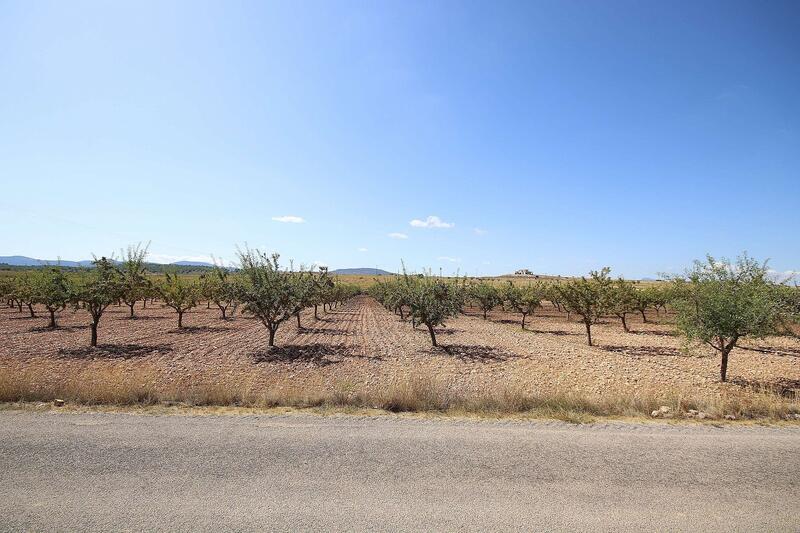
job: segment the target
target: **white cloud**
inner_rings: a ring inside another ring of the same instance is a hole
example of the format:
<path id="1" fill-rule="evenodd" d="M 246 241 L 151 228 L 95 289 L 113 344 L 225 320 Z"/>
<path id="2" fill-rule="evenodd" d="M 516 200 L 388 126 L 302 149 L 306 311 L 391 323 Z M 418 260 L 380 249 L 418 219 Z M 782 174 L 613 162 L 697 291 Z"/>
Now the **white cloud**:
<path id="1" fill-rule="evenodd" d="M 451 228 L 455 226 L 455 224 L 442 221 L 438 216 L 432 215 L 423 220 L 415 219 L 410 221 L 410 225 L 413 227 L 428 228 L 445 228 L 443 229 Z"/>
<path id="2" fill-rule="evenodd" d="M 365 247 L 360 247 L 356 249 L 358 250 L 356 251 L 361 252 L 366 252 L 369 250 Z"/>
<path id="3" fill-rule="evenodd" d="M 461 261 L 461 259 L 459 258 L 450 257 L 446 256 L 439 256 L 437 259 L 441 261 L 445 261 L 457 263 Z"/>
<path id="4" fill-rule="evenodd" d="M 792 282 L 797 281 L 797 278 L 800 277 L 800 271 L 792 270 L 778 271 L 770 268 L 767 272 L 768 276 L 774 281 L 779 283 Z"/>
<path id="5" fill-rule="evenodd" d="M 388 237 L 395 239 L 408 239 L 408 235 L 401 233 L 398 232 L 388 233 Z"/>
<path id="6" fill-rule="evenodd" d="M 274 221 L 285 223 L 303 223 L 306 221 L 302 217 L 291 215 L 284 216 L 277 216 L 271 218 Z"/>
<path id="7" fill-rule="evenodd" d="M 480 236 L 485 235 L 489 232 L 487 230 L 479 228 L 477 228 L 477 227 L 473 229 L 474 234 Z"/>

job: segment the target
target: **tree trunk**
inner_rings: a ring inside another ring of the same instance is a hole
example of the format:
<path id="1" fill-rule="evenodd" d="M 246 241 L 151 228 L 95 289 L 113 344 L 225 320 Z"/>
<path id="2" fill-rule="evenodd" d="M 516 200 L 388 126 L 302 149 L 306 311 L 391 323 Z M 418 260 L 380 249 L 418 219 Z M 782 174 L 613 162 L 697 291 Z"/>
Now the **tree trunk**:
<path id="1" fill-rule="evenodd" d="M 400 306 L 399 309 L 400 314 L 401 318 L 401 320 L 404 320 L 404 312 L 402 306 Z"/>
<path id="2" fill-rule="evenodd" d="M 207 309 L 210 309 L 210 306 L 211 302 L 212 301 L 208 300 L 207 305 Z"/>
<path id="3" fill-rule="evenodd" d="M 433 327 L 429 324 L 426 324 L 430 334 L 432 345 L 432 346 L 436 347 L 438 346 L 435 334 Z"/>
<path id="4" fill-rule="evenodd" d="M 526 317 L 527 313 L 522 313 L 522 328 L 524 331 L 525 327 Z"/>
<path id="5" fill-rule="evenodd" d="M 221 312 L 223 321 L 227 319 L 226 312 L 226 307 L 220 306 L 219 305 Z"/>
<path id="6" fill-rule="evenodd" d="M 297 324 L 297 328 L 300 329 L 302 328 L 301 323 L 300 316 L 300 312 L 296 313 Z"/>
<path id="7" fill-rule="evenodd" d="M 627 325 L 626 319 L 626 315 L 623 313 L 620 317 L 622 322 L 623 328 L 625 332 L 629 332 L 629 329 Z"/>
<path id="8" fill-rule="evenodd" d="M 593 346 L 591 332 L 591 325 L 590 321 L 586 320 L 584 322 L 585 324 L 587 336 L 587 341 L 589 346 Z"/>
<path id="9" fill-rule="evenodd" d="M 147 299 L 146 296 L 143 300 L 142 307 L 142 309 L 146 309 L 147 301 Z"/>
<path id="10" fill-rule="evenodd" d="M 314 317 L 316 321 L 318 318 L 318 304 L 314 304 Z"/>
<path id="11" fill-rule="evenodd" d="M 274 347 L 274 340 L 277 327 L 268 327 L 269 333 L 268 347 Z"/>
<path id="12" fill-rule="evenodd" d="M 726 383 L 727 379 L 727 371 L 729 351 L 723 348 L 721 361 L 720 372 L 721 381 Z"/>
<path id="13" fill-rule="evenodd" d="M 27 306 L 29 310 L 31 319 L 36 317 L 33 307 L 31 303 L 28 303 Z"/>
<path id="14" fill-rule="evenodd" d="M 483 312 L 483 319 L 486 320 L 487 320 L 487 310 L 484 309 Z"/>
<path id="15" fill-rule="evenodd" d="M 22 313 L 22 302 L 20 301 L 19 300 L 17 304 L 18 306 L 18 312 Z"/>
<path id="16" fill-rule="evenodd" d="M 183 326 L 182 325 L 182 321 L 183 311 L 178 311 L 178 327 L 180 330 Z"/>
<path id="17" fill-rule="evenodd" d="M 134 318 L 134 311 L 135 301 L 129 304 L 128 303 L 130 310 L 130 318 Z"/>
<path id="18" fill-rule="evenodd" d="M 91 339 L 90 346 L 95 347 L 97 346 L 97 329 L 98 325 L 96 321 L 91 324 Z"/>
<path id="19" fill-rule="evenodd" d="M 641 316 L 642 314 L 643 323 L 648 323 L 648 321 L 644 310 L 640 310 Z"/>
<path id="20" fill-rule="evenodd" d="M 55 312 L 54 308 L 49 310 L 50 316 L 50 322 L 49 327 L 53 329 L 57 328 L 55 317 Z"/>

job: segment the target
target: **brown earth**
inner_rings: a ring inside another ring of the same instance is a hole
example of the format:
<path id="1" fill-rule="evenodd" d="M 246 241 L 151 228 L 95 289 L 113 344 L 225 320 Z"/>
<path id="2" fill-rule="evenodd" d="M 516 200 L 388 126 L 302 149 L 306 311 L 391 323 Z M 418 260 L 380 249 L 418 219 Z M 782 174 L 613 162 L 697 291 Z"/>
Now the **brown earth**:
<path id="1" fill-rule="evenodd" d="M 301 330 L 292 320 L 282 325 L 275 340 L 279 348 L 267 350 L 267 328 L 251 317 L 238 315 L 234 320 L 221 321 L 218 311 L 196 308 L 184 315 L 185 328 L 178 331 L 175 312 L 158 304 L 137 310 L 138 319 L 129 319 L 127 307 L 110 307 L 103 317 L 99 329 L 99 348 L 89 349 L 88 313 L 70 310 L 60 313 L 60 329 L 48 330 L 44 312 L 34 319 L 7 307 L 0 308 L 0 372 L 34 374 L 45 384 L 105 375 L 108 371 L 122 373 L 145 370 L 153 374 L 153 387 L 184 387 L 219 382 L 242 382 L 252 391 L 287 388 L 310 390 L 379 390 L 415 376 L 429 376 L 457 392 L 483 391 L 510 386 L 530 393 L 575 392 L 599 395 L 614 393 L 630 394 L 670 390 L 700 393 L 768 386 L 790 394 L 800 386 L 800 340 L 784 336 L 749 342 L 731 354 L 728 385 L 718 384 L 719 359 L 709 347 L 684 348 L 681 339 L 673 334 L 669 316 L 650 314 L 646 325 L 636 316 L 630 316 L 631 333 L 624 333 L 619 321 L 608 319 L 592 328 L 596 347 L 586 347 L 583 323 L 569 321 L 549 305 L 528 321 L 528 331 L 520 330 L 519 316 L 497 309 L 485 322 L 475 308 L 438 330 L 439 348 L 432 348 L 425 328 L 416 330 L 367 296 L 360 296 L 315 320 L 311 311 L 303 312 Z"/>

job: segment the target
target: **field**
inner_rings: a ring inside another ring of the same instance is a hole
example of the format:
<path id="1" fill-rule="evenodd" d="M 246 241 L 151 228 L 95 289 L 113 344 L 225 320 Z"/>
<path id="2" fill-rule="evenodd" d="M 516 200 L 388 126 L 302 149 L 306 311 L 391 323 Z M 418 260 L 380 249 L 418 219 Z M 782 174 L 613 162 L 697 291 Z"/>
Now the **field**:
<path id="1" fill-rule="evenodd" d="M 394 409 L 448 409 L 522 411 L 544 406 L 551 410 L 581 410 L 596 414 L 642 415 L 664 403 L 677 411 L 693 408 L 709 411 L 711 416 L 778 417 L 800 410 L 796 396 L 800 383 L 800 341 L 789 336 L 748 343 L 732 352 L 728 384 L 718 383 L 718 358 L 709 348 L 684 348 L 664 313 L 648 315 L 649 323 L 631 318 L 632 333 L 624 333 L 618 322 L 607 319 L 595 327 L 595 347 L 586 347 L 583 326 L 547 305 L 528 321 L 528 330 L 521 330 L 518 316 L 495 309 L 485 322 L 475 308 L 439 328 L 440 347 L 432 348 L 425 328 L 415 329 L 367 296 L 359 296 L 315 319 L 311 310 L 304 311 L 300 330 L 293 320 L 282 325 L 276 339 L 277 349 L 267 350 L 267 329 L 252 317 L 239 315 L 233 320 L 220 320 L 218 311 L 201 306 L 185 314 L 183 331 L 176 328 L 176 313 L 158 304 L 137 308 L 137 318 L 129 319 L 127 307 L 110 307 L 100 324 L 100 346 L 89 349 L 88 315 L 69 309 L 61 313 L 59 330 L 48 330 L 44 312 L 37 319 L 4 306 L 0 311 L 0 399 L 50 400 L 56 397 L 88 403 L 130 403 L 174 401 L 196 404 L 282 405 L 346 404 Z"/>

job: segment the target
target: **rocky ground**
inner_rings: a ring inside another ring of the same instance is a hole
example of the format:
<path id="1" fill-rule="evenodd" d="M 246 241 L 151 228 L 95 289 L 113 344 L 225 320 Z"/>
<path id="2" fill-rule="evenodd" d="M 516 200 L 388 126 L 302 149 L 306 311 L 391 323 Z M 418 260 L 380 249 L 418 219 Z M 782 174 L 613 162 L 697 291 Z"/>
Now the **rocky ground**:
<path id="1" fill-rule="evenodd" d="M 440 348 L 432 348 L 426 329 L 415 329 L 365 295 L 315 319 L 311 311 L 304 312 L 300 330 L 293 320 L 282 325 L 275 340 L 279 348 L 267 350 L 267 331 L 261 323 L 244 315 L 223 322 L 216 309 L 196 308 L 184 316 L 185 329 L 178 330 L 175 312 L 158 304 L 137 310 L 135 319 L 128 318 L 128 307 L 111 307 L 101 321 L 98 348 L 89 348 L 88 313 L 70 310 L 60 313 L 60 329 L 48 330 L 44 312 L 37 319 L 4 307 L 0 311 L 0 372 L 33 372 L 44 382 L 146 370 L 153 376 L 153 386 L 191 386 L 202 383 L 239 381 L 252 390 L 273 387 L 312 390 L 375 390 L 417 376 L 427 376 L 459 391 L 490 390 L 500 385 L 530 392 L 630 393 L 671 390 L 712 393 L 723 387 L 739 388 L 769 386 L 786 392 L 800 388 L 800 341 L 789 336 L 750 342 L 732 353 L 729 369 L 730 385 L 717 384 L 719 359 L 709 347 L 694 347 L 687 351 L 664 314 L 649 314 L 649 324 L 632 315 L 630 333 L 624 333 L 618 321 L 609 320 L 593 328 L 595 347 L 586 346 L 584 326 L 549 307 L 528 320 L 527 331 L 521 329 L 518 316 L 496 309 L 486 321 L 473 309 L 438 330 Z"/>

